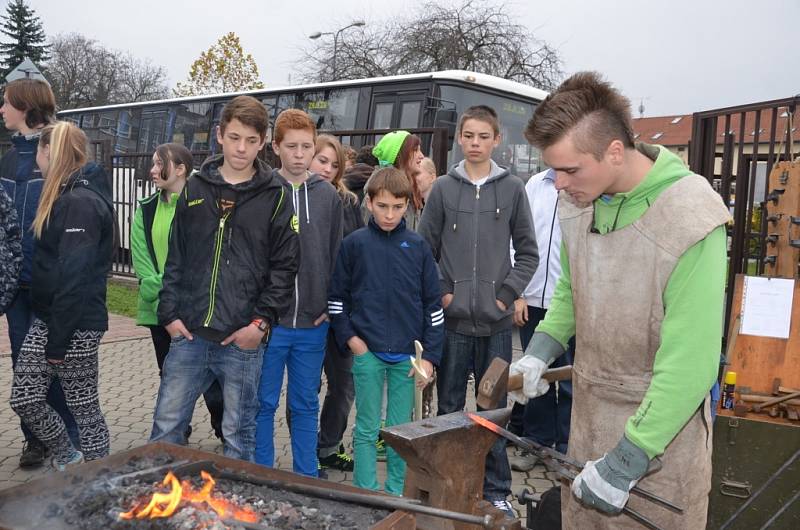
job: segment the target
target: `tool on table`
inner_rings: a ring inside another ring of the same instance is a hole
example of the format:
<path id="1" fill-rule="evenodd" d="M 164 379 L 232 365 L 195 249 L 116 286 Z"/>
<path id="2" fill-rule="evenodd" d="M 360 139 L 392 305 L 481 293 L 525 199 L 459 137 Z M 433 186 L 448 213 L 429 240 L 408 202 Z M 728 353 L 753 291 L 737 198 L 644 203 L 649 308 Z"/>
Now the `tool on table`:
<path id="1" fill-rule="evenodd" d="M 489 410 L 497 407 L 501 400 L 506 398 L 507 392 L 521 389 L 523 385 L 523 378 L 522 374 L 509 375 L 509 363 L 496 356 L 491 362 L 480 382 L 478 387 L 477 406 L 484 410 Z M 571 380 L 572 365 L 547 370 L 542 377 L 549 382 Z"/>
<path id="2" fill-rule="evenodd" d="M 487 419 L 472 413 L 467 413 L 468 417 L 480 425 L 511 441 L 515 445 L 537 455 L 542 461 L 549 461 L 550 466 L 571 482 L 578 474 L 563 467 L 562 463 L 580 471 L 584 466 L 579 462 L 550 448 L 529 440 L 524 439 L 516 435 Z M 642 498 L 660 505 L 677 513 L 683 513 L 683 509 L 673 503 L 637 486 L 629 491 Z M 622 511 L 649 528 L 659 528 L 655 524 L 644 516 L 626 506 Z M 653 473 L 661 469 L 661 462 L 657 459 L 653 459 L 647 474 Z"/>
<path id="3" fill-rule="evenodd" d="M 784 395 L 770 399 L 764 402 L 753 405 L 752 408 L 754 412 L 760 412 L 764 409 L 783 402 L 791 400 L 800 398 L 800 392 L 795 392 L 793 393 Z"/>

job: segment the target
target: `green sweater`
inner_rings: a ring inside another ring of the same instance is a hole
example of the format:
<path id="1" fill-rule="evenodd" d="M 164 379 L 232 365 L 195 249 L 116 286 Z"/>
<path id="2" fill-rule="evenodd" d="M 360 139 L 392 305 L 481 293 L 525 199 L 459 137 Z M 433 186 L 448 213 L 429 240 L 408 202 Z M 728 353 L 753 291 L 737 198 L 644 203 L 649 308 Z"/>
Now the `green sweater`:
<path id="1" fill-rule="evenodd" d="M 661 329 L 661 342 L 655 356 L 651 383 L 635 415 L 628 419 L 625 432 L 628 439 L 644 450 L 650 458 L 660 455 L 696 411 L 714 383 L 717 375 L 720 356 L 726 262 L 726 230 L 721 225 L 685 252 L 678 261 L 663 294 L 665 313 Z M 657 155 L 654 165 L 639 185 L 629 192 L 598 198 L 595 202 L 595 228 L 603 233 L 621 229 L 641 217 L 662 191 L 690 172 L 678 157 L 661 146 L 644 146 L 645 153 L 652 159 Z M 572 296 L 570 266 L 563 243 L 561 253 L 562 272 L 544 321 L 536 328 L 565 346 L 575 332 L 575 320 Z"/>
<path id="2" fill-rule="evenodd" d="M 135 211 L 131 235 L 131 249 L 133 263 L 136 275 L 139 280 L 139 289 L 137 319 L 137 325 L 158 325 L 157 312 L 159 294 L 162 284 L 162 277 L 167 256 L 169 243 L 169 236 L 177 202 L 178 194 L 171 194 L 168 203 L 161 199 L 161 194 L 157 193 L 140 201 L 140 207 Z M 152 205 L 156 201 L 154 216 L 150 233 L 146 233 L 143 213 L 145 208 Z M 152 248 L 155 255 L 155 262 L 148 246 L 148 240 L 152 244 Z"/>

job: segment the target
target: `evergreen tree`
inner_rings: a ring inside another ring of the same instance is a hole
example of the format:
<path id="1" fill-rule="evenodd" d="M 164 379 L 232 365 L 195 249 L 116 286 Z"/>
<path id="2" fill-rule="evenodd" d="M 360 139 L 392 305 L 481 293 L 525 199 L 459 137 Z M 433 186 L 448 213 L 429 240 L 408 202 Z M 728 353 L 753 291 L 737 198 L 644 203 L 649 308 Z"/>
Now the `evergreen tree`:
<path id="1" fill-rule="evenodd" d="M 10 42 L 0 42 L 0 56 L 3 72 L 7 73 L 18 65 L 26 56 L 38 65 L 49 59 L 49 46 L 45 44 L 46 38 L 41 22 L 34 10 L 27 5 L 24 0 L 12 0 L 7 4 L 6 14 L 2 17 L 2 25 L 0 25 L 0 32 L 6 36 Z"/>

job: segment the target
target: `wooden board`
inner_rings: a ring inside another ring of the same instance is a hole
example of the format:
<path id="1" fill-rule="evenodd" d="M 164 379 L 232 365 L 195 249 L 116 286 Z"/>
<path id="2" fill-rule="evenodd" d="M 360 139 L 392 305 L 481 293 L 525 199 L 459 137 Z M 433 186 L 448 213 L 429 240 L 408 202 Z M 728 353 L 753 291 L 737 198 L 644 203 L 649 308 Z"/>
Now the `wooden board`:
<path id="1" fill-rule="evenodd" d="M 749 387 L 753 393 L 771 394 L 774 378 L 780 378 L 783 386 L 793 388 L 800 388 L 800 281 L 796 280 L 794 290 L 790 334 L 788 339 L 782 339 L 738 334 L 729 354 L 727 370 L 737 372 L 737 388 Z M 735 288 L 729 330 L 739 330 L 735 320 L 741 311 L 743 282 L 744 275 L 738 274 L 735 280 Z M 734 341 L 732 336 L 728 342 Z"/>
<path id="2" fill-rule="evenodd" d="M 766 201 L 766 211 L 767 219 L 773 219 L 767 222 L 767 235 L 777 239 L 765 246 L 766 255 L 774 257 L 777 262 L 765 264 L 764 273 L 768 277 L 798 278 L 798 259 L 800 259 L 800 249 L 790 245 L 790 240 L 800 240 L 800 225 L 790 223 L 791 216 L 800 217 L 800 162 L 781 162 L 774 166 L 769 176 L 769 192 L 783 191 L 774 200 Z"/>

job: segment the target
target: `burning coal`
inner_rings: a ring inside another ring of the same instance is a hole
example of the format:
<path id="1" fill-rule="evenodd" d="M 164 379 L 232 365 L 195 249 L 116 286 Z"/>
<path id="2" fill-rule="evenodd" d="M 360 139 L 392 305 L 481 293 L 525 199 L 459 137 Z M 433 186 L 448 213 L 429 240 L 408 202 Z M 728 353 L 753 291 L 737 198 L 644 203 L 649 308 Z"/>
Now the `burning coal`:
<path id="1" fill-rule="evenodd" d="M 211 475 L 205 471 L 201 471 L 201 476 L 204 482 L 203 487 L 199 490 L 195 490 L 187 480 L 180 482 L 170 470 L 164 478 L 161 485 L 170 489 L 166 492 L 154 492 L 148 503 L 138 503 L 130 510 L 119 515 L 120 519 L 128 520 L 133 519 L 162 518 L 171 517 L 182 505 L 193 504 L 196 510 L 203 504 L 213 511 L 221 518 L 232 519 L 248 522 L 258 522 L 258 516 L 252 509 L 240 507 L 220 496 L 215 496 L 213 490 L 216 483 Z"/>

